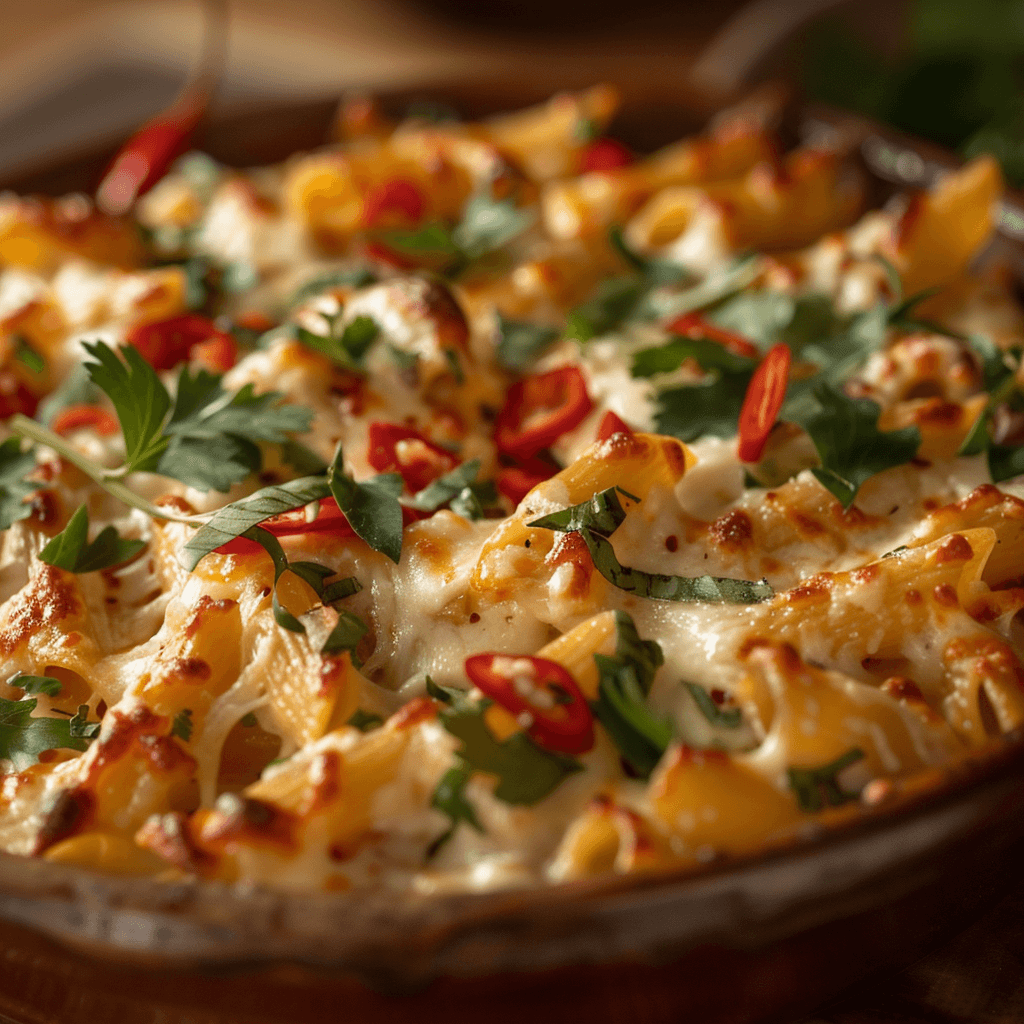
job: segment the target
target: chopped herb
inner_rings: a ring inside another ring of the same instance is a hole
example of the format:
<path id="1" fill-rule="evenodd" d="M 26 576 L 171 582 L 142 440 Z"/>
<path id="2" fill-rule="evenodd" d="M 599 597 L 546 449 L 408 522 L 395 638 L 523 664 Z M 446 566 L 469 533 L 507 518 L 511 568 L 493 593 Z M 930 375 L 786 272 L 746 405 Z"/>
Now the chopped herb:
<path id="1" fill-rule="evenodd" d="M 504 741 L 497 740 L 487 727 L 483 714 L 492 702 L 486 699 L 475 703 L 462 695 L 440 710 L 439 718 L 445 729 L 462 742 L 458 754 L 469 770 L 483 772 L 496 777 L 495 796 L 504 802 L 515 805 L 532 805 L 547 796 L 568 776 L 582 770 L 583 766 L 576 760 L 541 749 L 524 732 L 517 732 Z"/>
<path id="2" fill-rule="evenodd" d="M 649 288 L 659 285 L 676 283 L 688 276 L 686 269 L 679 264 L 666 259 L 642 255 L 631 248 L 626 241 L 621 228 L 614 225 L 608 232 L 609 241 L 622 260 L 639 274 Z"/>
<path id="3" fill-rule="evenodd" d="M 361 639 L 368 631 L 367 625 L 356 615 L 346 610 L 341 610 L 338 614 L 338 621 L 325 641 L 321 651 L 325 654 L 337 654 L 345 651 L 349 652 L 354 665 L 358 667 L 361 663 L 354 653 Z"/>
<path id="4" fill-rule="evenodd" d="M 506 318 L 499 313 L 497 317 L 499 332 L 499 338 L 496 349 L 497 361 L 507 369 L 518 372 L 525 372 L 546 351 L 559 335 L 558 329 L 552 327 Z"/>
<path id="5" fill-rule="evenodd" d="M 618 610 L 615 614 L 617 636 L 615 657 L 594 654 L 599 674 L 599 697 L 589 705 L 595 716 L 605 728 L 635 775 L 648 779 L 671 741 L 673 734 L 672 722 L 654 714 L 648 706 L 647 699 L 657 668 L 665 661 L 660 647 L 656 642 L 641 640 L 630 615 Z"/>
<path id="6" fill-rule="evenodd" d="M 280 446 L 280 453 L 282 461 L 293 468 L 304 476 L 314 476 L 326 473 L 327 463 L 308 447 L 292 439 L 287 439 Z"/>
<path id="7" fill-rule="evenodd" d="M 713 726 L 728 728 L 737 728 L 741 723 L 743 717 L 739 708 L 723 709 L 714 701 L 709 693 L 699 684 L 683 681 L 683 685 L 693 699 L 705 719 Z"/>
<path id="8" fill-rule="evenodd" d="M 855 747 L 830 763 L 817 768 L 787 768 L 787 778 L 789 787 L 793 790 L 801 810 L 810 813 L 820 811 L 826 806 L 839 806 L 847 802 L 858 799 L 859 793 L 844 791 L 838 782 L 838 776 L 844 769 L 865 757 L 864 751 Z"/>
<path id="9" fill-rule="evenodd" d="M 23 335 L 17 334 L 15 338 L 16 343 L 15 358 L 32 372 L 38 374 L 44 372 L 46 368 L 46 361 L 31 345 Z"/>
<path id="10" fill-rule="evenodd" d="M 733 353 L 718 342 L 709 339 L 675 336 L 662 345 L 637 351 L 633 357 L 632 376 L 636 378 L 672 372 L 678 369 L 686 359 L 694 359 L 704 371 L 718 371 L 724 375 L 742 376 L 744 389 L 758 363 L 757 359 Z"/>
<path id="11" fill-rule="evenodd" d="M 384 724 L 384 719 L 378 715 L 357 708 L 347 721 L 346 724 L 354 727 L 363 732 L 367 732 Z"/>
<path id="12" fill-rule="evenodd" d="M 484 832 L 473 807 L 465 798 L 465 789 L 472 775 L 472 768 L 461 760 L 442 776 L 433 793 L 430 806 L 448 816 L 450 823 L 449 827 L 429 844 L 425 855 L 428 860 L 432 859 L 451 838 L 460 822 L 466 822 L 478 832 Z"/>
<path id="13" fill-rule="evenodd" d="M 22 771 L 38 762 L 40 753 L 54 749 L 86 750 L 91 739 L 95 738 L 100 728 L 99 723 L 87 724 L 85 718 L 88 708 L 84 705 L 79 708 L 78 714 L 71 719 L 31 716 L 38 703 L 35 698 L 12 701 L 0 698 L 0 758 L 11 761 L 16 771 Z"/>
<path id="14" fill-rule="evenodd" d="M 318 334 L 301 327 L 296 330 L 296 337 L 305 346 L 326 356 L 339 366 L 351 370 L 360 370 L 367 353 L 380 334 L 380 327 L 373 318 L 363 315 L 355 317 L 338 333 L 335 326 L 340 322 L 340 317 L 329 317 L 322 314 L 328 326 L 327 334 Z"/>
<path id="15" fill-rule="evenodd" d="M 720 273 L 710 275 L 695 285 L 679 290 L 655 290 L 648 294 L 636 309 L 636 315 L 642 319 L 671 319 L 709 307 L 740 291 L 754 280 L 760 269 L 760 257 L 755 254 L 749 254 L 738 258 L 732 265 Z"/>
<path id="16" fill-rule="evenodd" d="M 813 390 L 815 405 L 809 412 L 794 419 L 809 433 L 823 465 L 812 470 L 817 479 L 847 508 L 853 503 L 859 488 L 867 479 L 885 469 L 904 464 L 916 456 L 921 440 L 919 429 L 913 426 L 894 431 L 882 432 L 877 427 L 880 411 L 878 404 L 866 398 L 851 398 L 827 384 L 819 384 Z"/>
<path id="17" fill-rule="evenodd" d="M 325 586 L 319 595 L 324 605 L 332 605 L 362 590 L 362 584 L 354 577 L 346 577 Z"/>
<path id="18" fill-rule="evenodd" d="M 434 511 L 447 504 L 457 513 L 469 519 L 483 518 L 488 510 L 496 505 L 498 498 L 496 489 L 492 481 L 477 481 L 480 464 L 479 460 L 473 460 L 458 466 L 429 484 L 410 499 L 408 505 L 420 511 Z"/>
<path id="19" fill-rule="evenodd" d="M 91 572 L 123 564 L 128 561 L 147 546 L 144 540 L 123 540 L 112 525 L 104 528 L 92 543 L 88 542 L 89 519 L 87 508 L 83 503 L 73 515 L 64 530 L 49 541 L 40 553 L 40 561 L 76 574 Z"/>
<path id="20" fill-rule="evenodd" d="M 404 485 L 400 474 L 382 474 L 359 484 L 344 472 L 342 448 L 339 444 L 333 463 L 328 470 L 327 478 L 330 490 L 355 533 L 371 547 L 398 563 L 401 555 L 403 519 L 399 497 Z"/>
<path id="21" fill-rule="evenodd" d="M 185 544 L 181 553 L 182 563 L 190 572 L 206 554 L 244 534 L 251 528 L 272 517 L 327 497 L 331 492 L 325 477 L 311 476 L 264 488 L 247 497 L 231 503 L 218 510 Z"/>
<path id="22" fill-rule="evenodd" d="M 192 709 L 186 708 L 178 712 L 174 717 L 171 728 L 170 735 L 180 738 L 185 742 L 189 742 L 192 736 L 194 725 L 192 718 Z"/>
<path id="23" fill-rule="evenodd" d="M 356 289 L 368 286 L 377 282 L 378 277 L 368 266 L 358 266 L 338 270 L 315 277 L 298 288 L 290 300 L 289 305 L 294 306 L 307 299 L 333 288 L 344 286 Z"/>
<path id="24" fill-rule="evenodd" d="M 240 723 L 243 727 L 250 728 L 256 727 L 258 724 L 257 716 L 253 712 L 249 712 L 241 718 Z"/>
<path id="25" fill-rule="evenodd" d="M 0 530 L 6 530 L 15 522 L 26 518 L 31 515 L 32 505 L 25 500 L 39 489 L 39 484 L 24 478 L 36 468 L 36 460 L 32 450 L 22 451 L 22 442 L 20 437 L 11 437 L 0 443 Z"/>
<path id="26" fill-rule="evenodd" d="M 427 695 L 443 704 L 450 705 L 465 696 L 465 691 L 452 687 L 444 687 L 435 683 L 428 674 L 425 679 L 425 688 Z"/>
<path id="27" fill-rule="evenodd" d="M 18 688 L 29 694 L 42 694 L 52 697 L 58 696 L 63 688 L 60 681 L 52 677 L 19 674 L 9 681 L 8 685 Z"/>
<path id="28" fill-rule="evenodd" d="M 589 300 L 570 312 L 566 323 L 565 336 L 585 343 L 593 338 L 608 333 L 617 327 L 633 313 L 644 292 L 644 284 L 639 278 L 606 278 L 598 287 L 596 294 Z"/>
<path id="29" fill-rule="evenodd" d="M 552 529 L 563 532 L 577 532 L 585 542 L 595 566 L 603 577 L 619 589 L 651 599 L 684 602 L 757 603 L 773 596 L 774 592 L 765 580 L 758 582 L 705 575 L 700 577 L 671 576 L 624 567 L 619 563 L 609 538 L 625 519 L 625 513 L 615 491 L 635 501 L 639 500 L 618 488 L 610 488 L 595 495 L 591 500 L 530 522 L 529 527 Z"/>

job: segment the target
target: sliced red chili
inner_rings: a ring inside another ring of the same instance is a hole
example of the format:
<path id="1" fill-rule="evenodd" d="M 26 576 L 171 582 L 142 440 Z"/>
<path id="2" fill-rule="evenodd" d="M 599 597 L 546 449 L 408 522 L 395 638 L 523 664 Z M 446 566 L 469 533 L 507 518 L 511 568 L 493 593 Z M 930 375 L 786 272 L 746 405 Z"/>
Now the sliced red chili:
<path id="1" fill-rule="evenodd" d="M 398 252 L 379 240 L 366 240 L 363 244 L 363 250 L 366 256 L 379 261 L 398 270 L 414 270 L 420 265 L 415 259 Z"/>
<path id="2" fill-rule="evenodd" d="M 35 415 L 39 400 L 25 384 L 9 371 L 2 371 L 0 375 L 0 419 L 5 419 L 17 413 L 31 417 Z"/>
<path id="3" fill-rule="evenodd" d="M 406 226 L 414 226 L 422 220 L 425 210 L 425 198 L 420 188 L 412 182 L 402 179 L 392 179 L 371 187 L 364 196 L 362 212 L 362 224 L 364 228 L 371 228 L 380 226 L 384 223 Z"/>
<path id="4" fill-rule="evenodd" d="M 564 434 L 579 425 L 592 410 L 593 404 L 587 392 L 585 379 L 578 367 L 566 366 L 542 374 L 525 377 L 510 388 L 496 423 L 495 440 L 500 451 L 516 459 L 528 459 L 549 446 Z"/>
<path id="5" fill-rule="evenodd" d="M 500 469 L 496 479 L 496 489 L 509 500 L 517 506 L 534 487 L 553 476 L 560 471 L 558 467 L 539 458 L 533 458 L 517 466 Z"/>
<path id="6" fill-rule="evenodd" d="M 614 170 L 628 165 L 633 162 L 633 156 L 627 147 L 617 140 L 609 137 L 602 137 L 589 144 L 583 151 L 581 161 L 581 170 L 585 172 Z"/>
<path id="7" fill-rule="evenodd" d="M 372 421 L 369 427 L 368 452 L 368 463 L 379 472 L 399 472 L 411 494 L 417 492 L 458 465 L 460 460 L 453 453 L 431 441 L 415 430 L 395 424 Z"/>
<path id="8" fill-rule="evenodd" d="M 229 347 L 235 352 L 235 344 L 231 336 L 219 330 L 207 317 L 193 313 L 186 313 L 164 320 L 137 326 L 129 332 L 126 341 L 137 349 L 146 361 L 157 370 L 167 370 L 190 358 L 195 350 L 207 342 L 217 341 L 222 362 Z"/>
<path id="9" fill-rule="evenodd" d="M 786 394 L 791 357 L 790 349 L 782 342 L 772 348 L 754 372 L 749 383 L 739 417 L 739 458 L 745 462 L 755 462 L 759 460 L 783 403 Z"/>
<path id="10" fill-rule="evenodd" d="M 90 428 L 102 436 L 113 436 L 119 432 L 118 420 L 110 413 L 102 408 L 85 404 L 76 404 L 66 408 L 56 415 L 51 424 L 51 428 L 56 434 L 64 435 L 79 429 Z"/>
<path id="11" fill-rule="evenodd" d="M 734 354 L 754 358 L 759 355 L 759 349 L 740 333 L 720 327 L 698 313 L 689 313 L 675 319 L 665 326 L 668 332 L 690 338 L 705 338 L 717 342 Z"/>
<path id="12" fill-rule="evenodd" d="M 234 322 L 241 327 L 256 332 L 263 333 L 270 330 L 276 325 L 276 321 L 262 311 L 256 310 L 251 310 L 240 314 L 234 318 Z"/>
<path id="13" fill-rule="evenodd" d="M 598 441 L 602 442 L 607 440 L 618 433 L 623 433 L 629 436 L 633 435 L 632 429 L 615 413 L 609 409 L 604 415 L 599 425 L 596 437 Z"/>
<path id="14" fill-rule="evenodd" d="M 468 658 L 465 663 L 465 671 L 471 682 L 486 695 L 515 716 L 531 739 L 546 749 L 570 755 L 578 755 L 590 750 L 594 744 L 593 718 L 586 700 L 572 675 L 559 663 L 538 657 L 495 654 L 478 654 Z"/>
<path id="15" fill-rule="evenodd" d="M 218 332 L 217 335 L 195 345 L 190 352 L 190 357 L 194 359 L 209 371 L 218 374 L 224 374 L 236 364 L 238 353 L 238 344 L 230 334 Z"/>
<path id="16" fill-rule="evenodd" d="M 106 212 L 118 215 L 127 212 L 135 201 L 163 177 L 173 160 L 184 152 L 208 105 L 208 94 L 198 90 L 187 94 L 168 109 L 145 124 L 123 145 L 110 164 L 97 191 L 97 202 Z"/>

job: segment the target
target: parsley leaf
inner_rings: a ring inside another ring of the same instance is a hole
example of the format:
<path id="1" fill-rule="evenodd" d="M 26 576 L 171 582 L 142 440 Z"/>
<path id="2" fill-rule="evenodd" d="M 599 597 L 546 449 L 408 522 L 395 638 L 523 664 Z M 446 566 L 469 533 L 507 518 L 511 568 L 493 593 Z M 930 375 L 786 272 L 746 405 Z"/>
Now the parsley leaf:
<path id="1" fill-rule="evenodd" d="M 332 492 L 324 476 L 311 476 L 264 488 L 247 497 L 231 503 L 218 510 L 209 521 L 199 528 L 183 547 L 180 558 L 185 568 L 191 571 L 206 554 L 244 534 L 252 527 L 274 516 L 327 497 Z"/>
<path id="2" fill-rule="evenodd" d="M 0 698 L 0 757 L 11 761 L 16 771 L 22 771 L 38 762 L 40 753 L 54 749 L 87 750 L 89 741 L 99 733 L 99 723 L 85 723 L 86 706 L 81 706 L 77 715 L 70 720 L 50 717 L 32 717 L 38 702 L 35 698 L 12 701 Z"/>
<path id="3" fill-rule="evenodd" d="M 328 469 L 327 479 L 330 490 L 356 534 L 372 548 L 384 554 L 397 564 L 401 557 L 403 517 L 399 496 L 404 488 L 400 474 L 382 474 L 359 484 L 344 472 L 342 448 L 339 444 L 333 463 Z"/>
<path id="4" fill-rule="evenodd" d="M 499 338 L 496 348 L 497 361 L 505 368 L 513 371 L 522 372 L 530 368 L 559 335 L 558 329 L 548 326 L 510 319 L 498 313 L 497 315 Z"/>
<path id="5" fill-rule="evenodd" d="M 52 538 L 40 552 L 40 561 L 76 574 L 92 572 L 125 563 L 146 547 L 146 542 L 142 540 L 123 540 L 112 525 L 104 528 L 92 543 L 88 542 L 89 519 L 87 508 L 83 503 L 74 514 L 63 531 Z"/>
<path id="6" fill-rule="evenodd" d="M 119 357 L 113 349 L 101 342 L 82 344 L 86 351 L 95 361 L 84 364 L 92 382 L 102 389 L 112 401 L 121 426 L 126 448 L 125 472 L 154 470 L 169 441 L 163 434 L 163 426 L 171 407 L 171 398 L 156 373 L 133 346 L 122 346 Z"/>
<path id="7" fill-rule="evenodd" d="M 6 530 L 14 523 L 31 515 L 32 507 L 24 500 L 39 490 L 39 484 L 24 478 L 36 468 L 36 459 L 31 449 L 22 452 L 21 438 L 15 436 L 7 439 L 0 446 L 0 530 Z"/>
<path id="8" fill-rule="evenodd" d="M 758 364 L 757 359 L 734 353 L 721 344 L 710 339 L 675 336 L 663 345 L 640 350 L 635 353 L 631 372 L 633 377 L 650 377 L 660 373 L 668 373 L 677 370 L 686 359 L 694 359 L 704 371 L 718 371 L 724 375 L 744 376 L 744 387 Z"/>
<path id="9" fill-rule="evenodd" d="M 550 794 L 567 776 L 583 770 L 583 766 L 574 759 L 541 749 L 525 733 L 517 732 L 504 741 L 497 740 L 487 727 L 483 714 L 492 702 L 488 700 L 474 702 L 464 697 L 439 710 L 439 718 L 445 729 L 462 742 L 458 754 L 469 769 L 495 776 L 497 781 L 493 795 L 504 802 L 515 805 L 532 805 Z"/>
<path id="10" fill-rule="evenodd" d="M 885 469 L 906 463 L 916 456 L 921 440 L 919 429 L 915 426 L 882 433 L 877 427 L 880 411 L 878 404 L 866 398 L 851 398 L 830 385 L 818 384 L 813 390 L 814 407 L 806 414 L 793 418 L 809 433 L 823 465 L 812 470 L 817 479 L 847 508 L 852 504 L 861 485 L 872 476 Z"/>
<path id="11" fill-rule="evenodd" d="M 641 279 L 630 277 L 604 279 L 593 297 L 569 313 L 564 336 L 583 342 L 608 333 L 618 326 L 632 314 L 645 291 L 644 283 Z"/>
<path id="12" fill-rule="evenodd" d="M 25 693 L 34 694 L 44 694 L 51 697 L 58 696 L 62 689 L 60 681 L 52 677 L 19 674 L 8 682 L 8 685 L 22 689 Z"/>
<path id="13" fill-rule="evenodd" d="M 314 277 L 299 287 L 292 296 L 288 304 L 293 307 L 306 299 L 319 294 L 329 289 L 344 286 L 355 288 L 361 288 L 376 283 L 378 276 L 367 266 L 360 265 L 352 267 L 343 268 Z"/>
<path id="14" fill-rule="evenodd" d="M 599 698 L 590 704 L 593 714 L 603 725 L 637 777 L 648 778 L 660 760 L 674 735 L 670 720 L 655 715 L 649 708 L 646 700 L 657 669 L 665 661 L 660 647 L 656 642 L 640 640 L 631 616 L 618 610 L 615 614 L 617 635 L 615 657 L 594 654 L 599 674 Z"/>
<path id="15" fill-rule="evenodd" d="M 787 779 L 789 787 L 793 790 L 801 809 L 810 813 L 820 811 L 826 806 L 839 806 L 847 802 L 858 799 L 860 793 L 848 792 L 842 789 L 838 781 L 838 774 L 852 764 L 864 758 L 864 752 L 858 748 L 854 748 L 827 765 L 816 768 L 805 768 L 791 767 L 787 768 Z"/>
<path id="16" fill-rule="evenodd" d="M 673 284 L 688 276 L 687 270 L 681 264 L 662 258 L 642 255 L 631 248 L 624 236 L 622 229 L 618 226 L 614 226 L 609 229 L 608 236 L 610 244 L 624 262 L 636 271 L 649 287 L 664 284 Z"/>
<path id="17" fill-rule="evenodd" d="M 169 735 L 177 737 L 186 742 L 190 741 L 193 732 L 194 724 L 192 721 L 192 709 L 186 708 L 178 712 L 174 717 Z"/>

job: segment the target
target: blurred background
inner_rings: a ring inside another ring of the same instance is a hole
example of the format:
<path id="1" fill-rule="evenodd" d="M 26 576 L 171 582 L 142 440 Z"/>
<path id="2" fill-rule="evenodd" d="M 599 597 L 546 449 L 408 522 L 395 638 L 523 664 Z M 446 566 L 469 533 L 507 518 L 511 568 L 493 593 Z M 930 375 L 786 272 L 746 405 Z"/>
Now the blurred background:
<path id="1" fill-rule="evenodd" d="M 609 80 L 651 94 L 694 87 L 710 104 L 743 81 L 781 73 L 802 84 L 810 95 L 856 109 L 969 154 L 985 148 L 998 154 L 1014 182 L 1024 184 L 1024 0 L 919 0 L 843 3 L 832 0 L 702 0 L 586 0 L 497 0 L 288 0 L 228 0 L 230 35 L 217 101 L 221 111 L 256 106 L 270 101 L 322 98 L 353 88 L 406 89 L 462 78 L 526 79 L 539 92 Z M 0 180 L 52 158 L 116 140 L 171 101 L 196 59 L 203 39 L 201 0 L 2 0 L 4 33 L 0 37 Z"/>

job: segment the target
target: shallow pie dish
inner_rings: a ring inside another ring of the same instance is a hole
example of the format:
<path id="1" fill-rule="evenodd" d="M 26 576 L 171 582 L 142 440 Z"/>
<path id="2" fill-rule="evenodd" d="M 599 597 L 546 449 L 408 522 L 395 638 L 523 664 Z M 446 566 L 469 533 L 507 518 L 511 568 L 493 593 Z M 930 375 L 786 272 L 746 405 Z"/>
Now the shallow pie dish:
<path id="1" fill-rule="evenodd" d="M 0 856 L 0 915 L 12 926 L 6 939 L 11 969 L 0 987 L 0 1011 L 25 1022 L 65 1019 L 72 1008 L 82 1020 L 304 1021 L 334 1016 L 363 1020 L 519 1018 L 524 1011 L 553 1018 L 584 1011 L 596 1020 L 667 1020 L 756 1021 L 802 1011 L 874 967 L 906 958 L 999 887 L 1003 871 L 1024 837 L 1024 737 L 1012 735 L 996 751 L 959 763 L 935 787 L 880 806 L 790 848 L 709 868 L 697 875 L 599 879 L 542 889 L 398 901 L 380 894 L 289 896 L 198 881 L 163 883 L 106 876 L 40 861 Z M 228 162 L 267 161 L 320 143 L 333 107 L 324 104 L 248 115 L 210 129 L 200 146 Z M 800 111 L 800 130 L 845 132 L 860 148 L 881 189 L 894 180 L 920 185 L 933 161 L 949 158 L 830 112 Z M 627 94 L 623 134 L 648 145 L 676 137 L 700 118 L 677 101 L 630 105 Z M 19 192 L 87 187 L 104 158 L 85 158 L 11 183 Z M 473 116 L 538 99 L 485 86 L 429 90 Z M 1024 216 L 1011 201 L 1003 208 L 1008 246 Z M 34 933 L 74 950 L 71 956 Z"/>

